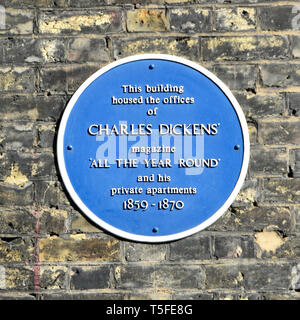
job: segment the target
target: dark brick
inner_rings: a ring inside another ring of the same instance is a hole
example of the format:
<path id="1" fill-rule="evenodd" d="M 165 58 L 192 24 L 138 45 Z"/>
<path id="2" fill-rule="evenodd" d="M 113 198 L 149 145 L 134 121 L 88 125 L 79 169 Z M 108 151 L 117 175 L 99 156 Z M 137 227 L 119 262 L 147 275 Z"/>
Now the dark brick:
<path id="1" fill-rule="evenodd" d="M 33 213 L 29 209 L 25 208 L 1 208 L 0 213 L 1 211 L 0 218 L 0 229 L 2 234 L 24 234 L 33 233 L 35 229 L 36 222 L 36 218 Z"/>
<path id="2" fill-rule="evenodd" d="M 116 287 L 120 289 L 132 289 L 137 288 L 141 289 L 154 287 L 155 268 L 153 266 L 133 265 L 127 264 L 129 265 L 121 265 L 115 267 L 115 273 Z"/>
<path id="3" fill-rule="evenodd" d="M 89 34 L 93 33 L 98 34 L 105 34 L 114 33 L 122 31 L 122 14 L 121 10 L 95 10 L 91 11 L 49 11 L 41 12 L 39 18 L 39 32 L 43 34 Z"/>
<path id="4" fill-rule="evenodd" d="M 251 232 L 263 229 L 271 225 L 276 229 L 286 233 L 290 232 L 291 226 L 291 219 L 290 212 L 288 208 L 280 207 L 276 208 L 272 207 L 256 207 L 247 207 L 246 208 L 240 207 L 233 208 L 225 214 L 220 218 L 218 223 L 211 226 L 206 230 L 215 231 L 234 231 Z"/>
<path id="5" fill-rule="evenodd" d="M 263 182 L 263 189 L 264 191 L 262 195 L 261 201 L 269 202 L 274 203 L 282 202 L 291 204 L 300 203 L 299 191 L 300 189 L 300 179 L 296 178 L 292 179 L 290 178 L 288 179 L 265 179 Z"/>
<path id="6" fill-rule="evenodd" d="M 38 127 L 38 133 L 37 131 L 38 137 L 38 146 L 41 148 L 55 149 L 55 139 L 56 137 L 55 126 L 47 125 L 42 125 Z"/>
<path id="7" fill-rule="evenodd" d="M 258 71 L 256 65 L 217 65 L 213 67 L 213 73 L 215 73 L 229 88 L 233 90 L 248 89 L 254 89 L 256 80 L 258 75 Z"/>
<path id="8" fill-rule="evenodd" d="M 206 32 L 210 32 L 212 29 L 212 15 L 211 10 L 207 9 L 197 8 L 175 8 L 170 10 L 170 27 L 171 31 L 189 33 Z"/>
<path id="9" fill-rule="evenodd" d="M 255 258 L 255 251 L 254 240 L 252 236 L 239 236 L 235 237 L 229 236 L 223 237 L 225 236 L 214 236 L 214 254 L 215 258 L 220 259 L 251 258 Z"/>
<path id="10" fill-rule="evenodd" d="M 54 209 L 47 208 L 43 209 L 38 209 L 39 217 L 39 233 L 44 234 L 49 234 L 53 235 L 54 234 L 58 235 L 59 234 L 65 233 L 67 232 L 66 228 L 67 216 L 67 212 L 64 210 L 60 210 Z"/>
<path id="11" fill-rule="evenodd" d="M 285 109 L 285 100 L 283 94 L 253 94 L 250 92 L 245 93 L 239 93 L 235 94 L 235 96 L 239 102 L 246 116 L 255 119 L 274 116 L 274 117 L 279 116 L 284 113 Z"/>
<path id="12" fill-rule="evenodd" d="M 120 58 L 128 56 L 139 53 L 139 54 L 146 53 L 160 53 L 169 54 L 186 57 L 191 60 L 199 60 L 199 53 L 198 38 L 188 37 L 147 37 L 139 37 L 137 38 L 128 38 L 124 39 L 120 38 L 112 38 L 113 55 L 115 59 Z"/>
<path id="13" fill-rule="evenodd" d="M 27 7 L 33 8 L 36 7 L 62 7 L 66 6 L 68 2 L 68 0 L 33 0 L 35 1 L 29 0 L 1 0 L 1 3 L 6 7 L 21 8 L 23 9 Z"/>
<path id="14" fill-rule="evenodd" d="M 22 151 L 26 149 L 31 149 L 33 146 L 34 136 L 33 127 L 32 123 L 27 122 L 5 123 L 1 122 L 0 125 L 0 139 L 1 137 L 0 149 L 9 150 L 15 150 Z"/>
<path id="15" fill-rule="evenodd" d="M 290 175 L 291 173 L 293 177 L 295 177 L 299 178 L 300 176 L 300 149 L 293 149 L 291 150 L 290 151 L 290 164 L 289 162 Z"/>
<path id="16" fill-rule="evenodd" d="M 167 246 L 165 244 L 161 244 L 161 245 L 156 244 L 150 245 L 152 244 L 130 243 L 125 243 L 125 246 L 124 253 L 126 261 L 162 261 L 166 259 L 167 250 Z"/>
<path id="17" fill-rule="evenodd" d="M 10 206 L 9 205 L 15 206 L 31 205 L 33 204 L 33 200 L 34 188 L 33 184 L 30 182 L 25 183 L 24 186 L 20 187 L 19 186 L 1 182 L 0 185 L 0 205 Z"/>
<path id="18" fill-rule="evenodd" d="M 43 289 L 52 290 L 62 289 L 66 289 L 67 279 L 67 268 L 63 266 L 40 266 L 39 275 L 39 288 Z"/>
<path id="19" fill-rule="evenodd" d="M 186 293 L 181 292 L 179 293 L 173 294 L 172 299 L 175 300 L 213 300 L 213 294 L 211 293 L 196 293 L 184 292 Z"/>
<path id="20" fill-rule="evenodd" d="M 2 111 L 1 115 L 3 120 L 36 120 L 51 121 L 55 121 L 60 118 L 61 115 L 66 103 L 64 97 L 54 96 L 33 96 L 19 95 L 9 96 L 1 95 L 0 100 Z"/>
<path id="21" fill-rule="evenodd" d="M 110 274 L 110 266 L 101 266 L 93 267 L 73 267 L 71 270 L 70 284 L 71 290 L 78 290 L 99 289 L 109 288 Z"/>
<path id="22" fill-rule="evenodd" d="M 206 289 L 231 289 L 244 287 L 247 290 L 288 290 L 291 277 L 291 268 L 290 264 L 256 264 L 244 265 L 238 264 L 240 265 L 224 265 L 206 266 Z"/>
<path id="23" fill-rule="evenodd" d="M 210 237 L 203 237 L 194 236 L 186 238 L 170 243 L 170 260 L 173 261 L 200 260 L 211 259 L 210 246 Z"/>
<path id="24" fill-rule="evenodd" d="M 85 81 L 93 74 L 100 69 L 100 65 L 80 65 L 78 66 L 74 65 L 70 65 L 72 66 L 68 66 L 66 70 L 67 72 L 68 91 L 72 93 L 76 91 L 82 84 Z"/>
<path id="25" fill-rule="evenodd" d="M 109 61 L 109 52 L 107 48 L 106 41 L 105 39 L 75 38 L 69 40 L 69 48 L 67 57 L 67 61 L 80 63 L 81 62 L 98 62 L 103 63 Z"/>
<path id="26" fill-rule="evenodd" d="M 270 60 L 273 59 L 279 59 L 287 57 L 289 49 L 287 36 L 280 36 L 267 35 L 263 36 L 248 36 L 210 37 L 201 39 L 201 46 L 203 54 L 203 60 L 223 61 L 256 60 L 257 58 Z"/>
<path id="27" fill-rule="evenodd" d="M 293 12 L 292 11 L 293 6 L 270 6 L 266 7 L 262 7 L 258 9 L 260 21 L 260 25 L 262 30 L 272 31 L 291 30 L 292 28 L 292 20 L 294 16 Z"/>
<path id="28" fill-rule="evenodd" d="M 63 205 L 69 205 L 69 201 L 66 196 L 67 194 L 65 190 L 64 192 L 60 183 L 56 181 L 36 181 L 35 184 L 36 184 L 36 188 L 35 201 L 40 205 L 47 205 L 51 207 L 57 207 Z"/>
<path id="29" fill-rule="evenodd" d="M 58 292 L 48 293 L 43 293 L 41 296 L 41 300 L 107 300 L 111 301 L 116 300 L 124 300 L 124 294 L 116 292 L 114 293 L 91 292 L 77 292 L 73 293 L 62 291 Z"/>
<path id="30" fill-rule="evenodd" d="M 300 36 L 290 36 L 291 42 L 291 52 L 293 57 L 296 58 L 300 58 Z M 299 23 L 299 27 L 298 31 L 300 28 L 300 21 Z"/>
<path id="31" fill-rule="evenodd" d="M 9 63 L 17 64 L 36 63 L 48 63 L 63 62 L 65 59 L 65 44 L 63 40 L 53 39 L 23 39 L 9 38 L 7 39 L 0 40 L 0 45 L 3 49 L 0 54 L 0 63 L 8 64 Z"/>
<path id="32" fill-rule="evenodd" d="M 287 175 L 288 157 L 287 150 L 284 148 L 275 148 L 269 149 L 261 147 L 251 148 L 249 169 L 252 176 L 257 174 L 278 176 Z"/>
<path id="33" fill-rule="evenodd" d="M 288 108 L 289 114 L 295 116 L 299 117 L 300 115 L 300 93 L 289 93 L 287 94 L 288 100 Z"/>
<path id="34" fill-rule="evenodd" d="M 36 153 L 33 155 L 32 164 L 32 177 L 35 179 L 48 179 L 52 177 L 53 178 L 56 176 L 57 172 L 54 156 L 52 153 L 48 153 L 44 152 L 45 153 Z"/>
<path id="35" fill-rule="evenodd" d="M 290 86 L 294 86 L 300 83 L 300 64 L 271 64 L 269 65 L 263 65 L 259 68 L 261 68 L 261 76 L 264 87 L 286 88 Z"/>
<path id="36" fill-rule="evenodd" d="M 277 122 L 265 121 L 260 123 L 258 134 L 259 134 L 259 142 L 268 145 L 273 145 L 271 144 L 280 145 L 288 144 L 291 145 L 300 145 L 300 133 L 299 128 L 300 122 L 299 120 L 295 121 L 292 119 L 284 121 Z"/>
<path id="37" fill-rule="evenodd" d="M 203 287 L 204 273 L 201 266 L 176 265 L 162 265 L 156 268 L 155 277 L 155 283 L 158 288 L 179 289 L 185 289 L 189 288 L 194 289 L 199 289 Z"/>
<path id="38" fill-rule="evenodd" d="M 55 67 L 51 68 L 44 68 L 40 70 L 40 84 L 39 84 L 42 91 L 59 92 L 65 93 L 67 90 L 67 75 L 66 68 L 64 67 L 59 68 Z"/>
<path id="39" fill-rule="evenodd" d="M 107 4 L 107 0 L 72 0 L 69 5 L 70 5 L 70 7 L 80 8 L 83 7 L 83 8 L 96 7 L 101 6 Z"/>

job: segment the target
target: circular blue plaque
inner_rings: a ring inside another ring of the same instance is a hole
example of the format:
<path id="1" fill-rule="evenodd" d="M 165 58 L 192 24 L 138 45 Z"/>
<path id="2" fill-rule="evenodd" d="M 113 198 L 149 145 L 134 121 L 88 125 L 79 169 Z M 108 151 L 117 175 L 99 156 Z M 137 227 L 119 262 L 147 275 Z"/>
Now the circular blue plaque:
<path id="1" fill-rule="evenodd" d="M 165 242 L 185 237 L 204 229 L 217 220 L 229 207 L 239 192 L 246 175 L 249 159 L 249 140 L 246 120 L 238 103 L 228 88 L 219 79 L 206 69 L 193 62 L 173 56 L 152 54 L 129 57 L 110 64 L 101 69 L 84 82 L 71 99 L 63 115 L 58 132 L 57 149 L 58 163 L 62 178 L 68 192 L 78 207 L 95 223 L 110 232 L 121 237 L 141 242 Z"/>

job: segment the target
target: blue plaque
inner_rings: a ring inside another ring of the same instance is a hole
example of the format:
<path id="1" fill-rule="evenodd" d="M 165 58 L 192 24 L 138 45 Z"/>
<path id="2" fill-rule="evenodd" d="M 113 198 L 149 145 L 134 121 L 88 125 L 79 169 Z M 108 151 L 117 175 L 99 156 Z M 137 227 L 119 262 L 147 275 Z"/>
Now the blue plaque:
<path id="1" fill-rule="evenodd" d="M 244 115 L 237 101 L 227 87 L 212 73 L 195 63 L 181 58 L 165 55 L 150 54 L 130 57 L 112 63 L 101 69 L 84 82 L 71 99 L 63 115 L 58 132 L 57 148 L 58 164 L 65 187 L 76 204 L 93 222 L 110 232 L 123 238 L 144 242 L 165 242 L 185 237 L 204 229 L 216 221 L 229 207 L 239 192 L 246 175 L 249 159 L 249 141 L 247 125 Z"/>

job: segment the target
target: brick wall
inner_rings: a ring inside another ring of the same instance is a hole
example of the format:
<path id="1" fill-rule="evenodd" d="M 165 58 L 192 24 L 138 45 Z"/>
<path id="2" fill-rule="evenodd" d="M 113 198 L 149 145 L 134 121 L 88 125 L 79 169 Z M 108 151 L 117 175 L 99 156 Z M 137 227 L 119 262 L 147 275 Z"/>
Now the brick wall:
<path id="1" fill-rule="evenodd" d="M 122 0 L 0 0 L 0 4 L 6 9 L 5 29 L 0 29 L 0 160 L 0 299 L 145 299 L 300 299 L 300 294 L 300 36 L 300 7 L 299 1 L 245 0 L 183 0 L 130 1 Z M 55 159 L 54 147 L 59 120 L 68 100 L 84 80 L 101 67 L 119 58 L 140 53 L 166 53 L 190 59 L 214 72 L 232 89 L 247 117 L 251 142 L 251 159 L 247 179 L 235 202 L 222 218 L 205 230 L 185 239 L 165 244 L 153 245 L 124 241 L 110 235 L 90 223 L 75 207 L 62 186 Z"/>

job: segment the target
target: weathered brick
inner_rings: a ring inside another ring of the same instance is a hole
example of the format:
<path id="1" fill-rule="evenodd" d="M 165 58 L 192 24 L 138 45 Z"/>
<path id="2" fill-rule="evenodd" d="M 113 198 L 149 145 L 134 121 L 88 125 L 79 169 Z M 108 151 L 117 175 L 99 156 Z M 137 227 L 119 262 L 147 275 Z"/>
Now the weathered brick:
<path id="1" fill-rule="evenodd" d="M 300 149 L 293 149 L 291 150 L 290 151 L 290 159 L 289 168 L 291 172 L 288 173 L 292 174 L 292 177 L 296 177 L 299 178 L 300 176 Z"/>
<path id="2" fill-rule="evenodd" d="M 210 32 L 212 29 L 212 15 L 211 10 L 199 8 L 175 8 L 170 10 L 170 25 L 171 31 L 189 33 L 206 32 Z"/>
<path id="3" fill-rule="evenodd" d="M 243 7 L 239 7 L 235 8 L 217 8 L 215 12 L 215 20 L 216 30 L 221 32 L 232 31 L 252 31 L 256 29 L 257 21 L 256 16 L 256 12 L 255 8 Z"/>
<path id="4" fill-rule="evenodd" d="M 38 209 L 39 213 L 39 233 L 44 234 L 54 234 L 58 235 L 59 234 L 66 233 L 67 231 L 67 213 L 65 210 L 61 210 L 50 208 L 41 209 Z"/>
<path id="5" fill-rule="evenodd" d="M 245 180 L 240 191 L 239 192 L 234 202 L 233 201 L 233 206 L 249 206 L 249 204 L 255 203 L 257 200 L 258 195 L 257 193 L 258 185 L 257 180 L 253 179 L 251 180 Z"/>
<path id="6" fill-rule="evenodd" d="M 275 259 L 278 258 L 297 259 L 300 255 L 300 242 L 298 238 L 294 236 L 284 236 L 278 232 L 274 231 L 264 231 L 255 234 L 257 246 L 259 248 L 258 255 L 259 258 Z"/>
<path id="7" fill-rule="evenodd" d="M 108 238 L 101 238 L 89 239 L 83 236 L 75 238 L 65 239 L 54 236 L 53 237 L 40 239 L 40 261 L 43 262 L 66 261 L 116 261 L 119 259 L 120 251 L 120 246 L 119 241 Z"/>
<path id="8" fill-rule="evenodd" d="M 285 30 L 291 30 L 292 28 L 292 20 L 294 16 L 293 12 L 292 11 L 293 6 L 269 6 L 267 7 L 261 7 L 258 9 L 260 21 L 260 25 L 262 30 L 274 31 Z"/>
<path id="9" fill-rule="evenodd" d="M 88 33 L 105 34 L 114 33 L 122 31 L 122 12 L 119 10 L 95 10 L 93 11 L 51 11 L 41 12 L 39 18 L 39 32 L 43 34 L 79 34 Z"/>
<path id="10" fill-rule="evenodd" d="M 223 61 L 246 60 L 254 60 L 258 57 L 269 60 L 274 59 L 279 59 L 287 57 L 289 49 L 287 36 L 280 36 L 267 35 L 263 36 L 239 36 L 231 37 L 233 36 L 225 37 L 222 36 L 216 37 L 201 38 L 201 46 L 203 54 L 203 60 Z"/>
<path id="11" fill-rule="evenodd" d="M 6 6 L 5 13 L 5 27 L 4 29 L 0 29 L 0 34 L 11 35 L 23 35 L 32 34 L 33 32 L 33 28 L 34 12 L 30 10 L 18 9 L 14 9 L 7 7 Z"/>
<path id="12" fill-rule="evenodd" d="M 24 9 L 24 7 L 32 8 L 37 7 L 63 7 L 67 5 L 68 1 L 69 0 L 33 0 L 35 1 L 29 0 L 1 0 L 1 3 L 6 7 L 20 8 Z"/>
<path id="13" fill-rule="evenodd" d="M 85 62 L 98 62 L 103 63 L 109 61 L 109 52 L 106 44 L 106 40 L 102 38 L 98 39 L 82 38 L 75 38 L 69 40 L 69 48 L 67 56 L 67 60 L 71 62 L 78 62 L 76 63 Z"/>
<path id="14" fill-rule="evenodd" d="M 34 257 L 34 248 L 32 243 L 29 239 L 25 238 L 18 237 L 14 237 L 8 236 L 10 237 L 0 237 L 0 262 L 21 262 L 28 263 L 32 262 L 32 261 Z"/>
<path id="15" fill-rule="evenodd" d="M 210 237 L 204 237 L 193 236 L 186 238 L 170 243 L 170 261 L 179 261 L 196 260 L 211 259 Z"/>
<path id="16" fill-rule="evenodd" d="M 38 147 L 43 148 L 45 148 L 53 150 L 54 145 L 55 143 L 55 139 L 56 129 L 54 125 L 52 125 L 46 124 L 48 125 L 41 124 L 43 125 L 39 125 L 37 129 L 37 143 Z"/>
<path id="17" fill-rule="evenodd" d="M 0 100 L 2 113 L 1 114 L 2 120 L 31 120 L 54 121 L 59 119 L 65 106 L 66 102 L 64 97 L 50 96 L 35 96 L 19 95 L 9 96 L 1 95 Z"/>
<path id="18" fill-rule="evenodd" d="M 74 92 L 81 86 L 83 82 L 87 79 L 94 73 L 100 69 L 100 65 L 81 65 L 77 66 L 75 65 L 71 65 L 66 68 L 67 75 L 68 91 L 70 92 Z"/>
<path id="19" fill-rule="evenodd" d="M 36 218 L 29 208 L 1 208 L 0 221 L 0 229 L 2 234 L 14 234 L 18 235 L 23 234 L 33 233 L 35 229 L 36 222 Z"/>
<path id="20" fill-rule="evenodd" d="M 289 93 L 287 94 L 288 104 L 288 110 L 290 115 L 293 115 L 299 117 L 300 115 L 300 93 Z"/>
<path id="21" fill-rule="evenodd" d="M 107 1 L 109 0 L 72 0 L 69 4 L 70 7 L 81 8 L 81 7 L 85 8 L 101 6 L 107 4 Z"/>
<path id="22" fill-rule="evenodd" d="M 274 230 L 279 230 L 282 232 L 286 233 L 290 232 L 291 228 L 291 220 L 290 209 L 283 207 L 254 207 L 237 207 L 233 208 L 221 217 L 218 221 L 219 222 L 214 224 L 207 229 L 209 231 L 226 231 L 253 232 L 258 230 L 262 230 L 267 227 L 272 226 Z"/>
<path id="23" fill-rule="evenodd" d="M 167 246 L 164 244 L 159 245 L 157 244 L 151 245 L 151 244 L 129 243 L 125 243 L 125 246 L 124 253 L 126 261 L 132 262 L 133 261 L 162 261 L 166 259 L 167 250 Z"/>
<path id="24" fill-rule="evenodd" d="M 0 92 L 26 92 L 31 93 L 35 91 L 35 78 L 36 80 L 35 72 L 33 69 L 25 67 L 0 67 Z"/>
<path id="25" fill-rule="evenodd" d="M 293 179 L 289 178 L 287 179 L 265 179 L 263 182 L 263 189 L 264 191 L 262 195 L 262 201 L 274 203 L 281 202 L 293 204 L 294 203 L 300 203 L 300 178 L 295 178 Z"/>
<path id="26" fill-rule="evenodd" d="M 248 126 L 248 131 L 249 135 L 250 145 L 255 145 L 257 142 L 257 126 L 256 122 L 253 121 L 249 122 L 249 120 L 247 124 Z"/>
<path id="27" fill-rule="evenodd" d="M 39 288 L 43 289 L 52 290 L 62 289 L 66 289 L 67 281 L 67 268 L 63 266 L 40 266 L 39 269 Z"/>
<path id="28" fill-rule="evenodd" d="M 125 295 L 125 300 L 171 300 L 171 294 L 162 292 L 152 293 L 154 292 L 144 293 L 143 292 L 141 293 L 136 292 L 130 293 L 129 291 L 129 293 Z"/>
<path id="29" fill-rule="evenodd" d="M 285 110 L 285 100 L 284 95 L 280 94 L 253 94 L 250 92 L 245 93 L 239 93 L 235 94 L 235 96 L 239 102 L 246 116 L 255 119 L 274 116 L 274 117 L 279 116 L 283 114 Z"/>
<path id="30" fill-rule="evenodd" d="M 300 81 L 300 64 L 295 64 L 291 65 L 291 64 L 269 64 L 267 65 L 263 65 L 260 67 L 261 71 L 261 76 L 264 87 L 286 88 L 290 86 L 295 86 L 299 85 Z"/>
<path id="31" fill-rule="evenodd" d="M 48 153 L 44 152 L 42 153 L 36 153 L 33 155 L 31 165 L 32 165 L 31 174 L 33 179 L 50 179 L 55 177 L 57 173 L 55 165 L 55 161 L 54 156 L 52 153 Z"/>
<path id="32" fill-rule="evenodd" d="M 124 39 L 120 38 L 112 38 L 113 54 L 114 58 L 120 58 L 128 56 L 135 54 L 152 53 L 160 53 L 176 55 L 181 56 L 188 58 L 192 60 L 199 60 L 199 55 L 198 38 L 182 37 L 175 37 L 177 38 L 169 37 L 159 37 L 152 38 L 154 37 L 144 38 L 128 38 Z"/>
<path id="33" fill-rule="evenodd" d="M 98 65 L 67 65 L 69 66 L 42 68 L 40 71 L 40 87 L 42 91 L 49 91 L 55 93 L 64 93 L 67 91 L 73 92 L 77 90 L 82 83 L 90 76 L 97 71 L 101 67 Z"/>
<path id="34" fill-rule="evenodd" d="M 13 182 L 14 177 L 17 181 L 17 178 L 24 178 L 19 180 L 19 184 L 21 185 L 27 182 L 26 177 L 30 177 L 31 173 L 32 159 L 32 154 L 30 153 L 21 152 L 15 151 L 7 152 L 2 154 L 1 158 L 0 177 L 1 180 L 6 180 L 8 177 L 8 182 Z"/>
<path id="35" fill-rule="evenodd" d="M 267 175 L 280 176 L 287 175 L 288 171 L 287 172 L 288 162 L 288 156 L 287 152 L 285 148 L 275 148 L 269 149 L 261 147 L 256 147 L 251 149 L 249 169 L 251 175 Z"/>
<path id="36" fill-rule="evenodd" d="M 70 284 L 71 290 L 81 290 L 98 289 L 102 289 L 109 288 L 110 282 L 110 273 L 111 271 L 109 266 L 105 265 L 104 266 L 90 267 L 74 267 L 71 269 Z"/>
<path id="37" fill-rule="evenodd" d="M 52 39 L 23 39 L 9 38 L 7 39 L 0 40 L 0 45 L 3 49 L 0 54 L 0 62 L 5 64 L 14 63 L 12 64 L 19 63 L 48 63 L 63 62 L 65 59 L 65 45 L 64 40 Z"/>
<path id="38" fill-rule="evenodd" d="M 300 36 L 290 36 L 291 42 L 291 52 L 293 57 L 296 58 L 300 58 Z"/>
<path id="39" fill-rule="evenodd" d="M 248 89 L 254 89 L 256 80 L 258 75 L 258 71 L 256 65 L 217 65 L 213 67 L 213 73 L 215 73 L 229 88 L 233 90 Z"/>
<path id="40" fill-rule="evenodd" d="M 288 289 L 291 277 L 291 268 L 290 264 L 264 264 L 244 265 L 238 264 L 240 265 L 224 265 L 206 266 L 206 289 L 231 289 L 243 287 L 246 289 L 257 290 L 281 290 Z"/>
<path id="41" fill-rule="evenodd" d="M 164 9 L 137 9 L 128 11 L 127 12 L 127 30 L 130 32 L 152 32 L 165 31 L 169 30 L 169 22 Z"/>
<path id="42" fill-rule="evenodd" d="M 201 266 L 174 265 L 162 265 L 156 268 L 155 277 L 155 281 L 156 287 L 160 288 L 175 289 L 188 289 L 186 288 L 201 289 L 203 286 L 204 278 L 204 274 L 203 270 Z"/>
<path id="43" fill-rule="evenodd" d="M 65 190 L 59 182 L 55 181 L 36 181 L 35 183 L 36 185 L 35 200 L 37 204 L 47 206 L 47 205 L 51 207 L 57 207 L 61 205 L 69 205 L 70 202 L 67 198 L 67 194 Z"/>
<path id="44" fill-rule="evenodd" d="M 98 227 L 90 220 L 80 212 L 72 212 L 71 219 L 70 228 L 70 232 L 75 233 L 95 233 L 102 232 L 102 230 Z"/>
<path id="45" fill-rule="evenodd" d="M 111 301 L 116 300 L 124 300 L 124 294 L 116 292 L 117 293 L 89 292 L 90 291 L 84 292 L 85 291 L 79 292 L 72 292 L 58 291 L 60 292 L 47 293 L 47 292 L 42 294 L 41 297 L 42 300 L 98 300 L 107 300 Z"/>
<path id="46" fill-rule="evenodd" d="M 33 203 L 34 187 L 32 183 L 28 182 L 24 183 L 24 185 L 20 186 L 14 184 L 4 183 L 0 182 L 0 205 L 10 206 L 17 206 L 32 205 Z"/>
<path id="47" fill-rule="evenodd" d="M 214 298 L 212 293 L 192 293 L 187 291 L 185 293 L 181 291 L 180 293 L 173 294 L 172 297 L 173 300 L 213 300 L 213 298 Z"/>
<path id="48" fill-rule="evenodd" d="M 127 264 L 129 265 L 124 265 L 116 266 L 115 269 L 114 275 L 116 283 L 116 288 L 123 289 L 129 289 L 140 288 L 138 289 L 150 288 L 154 286 L 155 269 L 153 266 L 133 265 Z"/>
<path id="49" fill-rule="evenodd" d="M 279 145 L 289 144 L 290 145 L 300 145 L 300 133 L 299 128 L 300 122 L 299 120 L 289 119 L 291 120 L 277 122 L 265 121 L 260 123 L 258 134 L 259 134 L 259 142 L 268 145 L 276 144 Z"/>
<path id="50" fill-rule="evenodd" d="M 5 268 L 5 289 L 13 291 L 14 290 L 24 291 L 27 290 L 33 290 L 34 288 L 34 274 L 33 267 L 29 266 L 24 266 L 22 267 L 9 267 Z"/>
<path id="51" fill-rule="evenodd" d="M 229 236 L 214 236 L 214 257 L 218 259 L 230 259 L 241 258 L 239 259 L 246 258 L 255 258 L 255 251 L 254 240 L 252 236 L 235 236 L 237 237 Z"/>
<path id="52" fill-rule="evenodd" d="M 0 149 L 9 150 L 14 150 L 23 151 L 26 149 L 31 149 L 33 146 L 34 139 L 33 124 L 29 122 L 24 122 L 6 123 L 2 122 L 0 125 L 0 139 L 1 137 Z"/>

